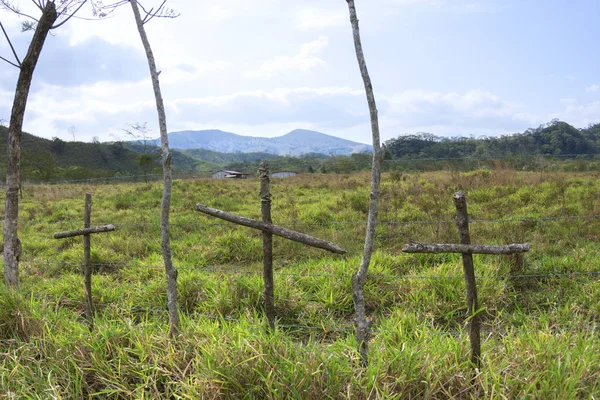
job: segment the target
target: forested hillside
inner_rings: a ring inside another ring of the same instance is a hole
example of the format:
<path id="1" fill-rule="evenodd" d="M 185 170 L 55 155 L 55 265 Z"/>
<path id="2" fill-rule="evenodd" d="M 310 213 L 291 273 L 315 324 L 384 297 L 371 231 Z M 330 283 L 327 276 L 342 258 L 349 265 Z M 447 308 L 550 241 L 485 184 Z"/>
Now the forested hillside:
<path id="1" fill-rule="evenodd" d="M 130 142 L 101 143 L 96 141 L 91 143 L 87 142 L 69 142 L 56 138 L 51 140 L 35 136 L 24 132 L 22 138 L 22 175 L 24 180 L 34 182 L 44 182 L 64 179 L 69 180 L 134 175 L 141 175 L 155 173 L 162 174 L 160 162 L 159 147 L 149 146 L 145 149 Z M 174 149 L 173 154 L 173 164 L 175 172 L 193 172 L 218 168 L 214 163 L 198 160 Z M 5 170 L 7 134 L 8 129 L 0 125 L 0 171 L 4 176 Z"/>
<path id="2" fill-rule="evenodd" d="M 401 136 L 386 142 L 388 154 L 393 159 L 478 157 L 480 158 L 503 157 L 525 155 L 545 155 L 560 156 L 590 154 L 597 154 L 600 148 L 600 124 L 591 125 L 583 129 L 578 129 L 565 122 L 554 120 L 551 122 L 534 129 L 529 129 L 522 133 L 499 137 L 469 138 L 462 137 L 450 138 L 443 138 L 427 133 L 412 135 Z"/>
<path id="3" fill-rule="evenodd" d="M 118 144 L 67 142 L 57 138 L 51 140 L 38 137 L 24 132 L 22 138 L 22 174 L 24 180 L 39 181 L 48 181 L 58 179 L 77 179 L 112 176 L 116 174 L 140 174 L 144 171 L 137 163 L 138 154 Z M 7 127 L 0 127 L 0 158 L 2 171 L 4 175 L 6 159 Z"/>

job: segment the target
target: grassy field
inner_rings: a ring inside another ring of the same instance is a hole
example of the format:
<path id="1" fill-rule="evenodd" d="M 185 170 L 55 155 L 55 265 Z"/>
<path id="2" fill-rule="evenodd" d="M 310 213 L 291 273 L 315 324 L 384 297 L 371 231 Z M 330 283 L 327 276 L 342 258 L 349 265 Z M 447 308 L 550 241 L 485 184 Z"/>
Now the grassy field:
<path id="1" fill-rule="evenodd" d="M 365 294 L 375 333 L 371 343 L 369 368 L 359 369 L 353 333 L 353 309 L 350 278 L 360 263 L 368 200 L 368 174 L 342 175 L 309 174 L 272 182 L 274 222 L 340 244 L 349 254 L 338 256 L 275 237 L 274 257 L 277 331 L 267 336 L 262 314 L 261 233 L 201 215 L 193 209 L 197 202 L 249 217 L 260 218 L 258 180 L 175 180 L 172 211 L 172 248 L 179 275 L 179 295 L 182 318 L 182 335 L 172 342 L 168 337 L 165 282 L 160 251 L 160 183 L 145 184 L 25 186 L 19 225 L 23 246 L 21 261 L 22 290 L 17 294 L 0 285 L 0 398 L 308 398 L 538 398 L 543 399 L 598 398 L 600 394 L 600 356 L 597 326 L 600 316 L 600 259 L 600 219 L 579 217 L 600 215 L 600 175 L 593 173 L 538 173 L 500 169 L 469 172 L 384 173 L 377 245 Z M 469 362 L 465 291 L 459 255 L 406 255 L 399 250 L 408 241 L 457 243 L 452 195 L 460 189 L 466 193 L 470 213 L 472 242 L 481 244 L 532 243 L 522 271 L 514 271 L 508 257 L 474 256 L 483 324 L 482 369 L 474 373 Z M 92 225 L 113 223 L 117 231 L 92 236 L 93 288 L 97 310 L 95 329 L 91 332 L 83 320 L 82 238 L 53 240 L 52 233 L 82 227 L 85 192 L 93 193 Z"/>

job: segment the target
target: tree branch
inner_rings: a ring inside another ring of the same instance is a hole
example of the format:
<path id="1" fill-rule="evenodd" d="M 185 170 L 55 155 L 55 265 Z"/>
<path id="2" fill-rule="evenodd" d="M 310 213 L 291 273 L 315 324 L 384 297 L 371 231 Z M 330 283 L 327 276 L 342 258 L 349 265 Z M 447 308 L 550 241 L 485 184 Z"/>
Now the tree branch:
<path id="1" fill-rule="evenodd" d="M 4 0 L 0 0 L 0 5 L 4 7 L 6 9 L 18 15 L 26 17 L 38 22 L 38 19 L 33 17 L 33 16 L 26 14 L 20 11 L 19 10 L 16 6 L 11 5 L 8 1 Z"/>
<path id="2" fill-rule="evenodd" d="M 20 68 L 21 62 L 8 35 L 4 28 L 0 20 L 0 27 L 2 30 L 4 34 L 16 60 L 18 65 L 16 65 L 10 62 L 3 58 L 4 60 L 8 62 L 12 65 L 17 66 L 15 67 Z"/>
<path id="3" fill-rule="evenodd" d="M 84 0 L 66 19 L 57 25 L 53 26 L 50 30 L 55 29 L 63 25 L 71 19 L 87 2 L 87 0 Z"/>
<path id="4" fill-rule="evenodd" d="M 18 65 L 12 62 L 1 56 L 0 55 L 0 59 L 17 68 L 20 69 L 20 65 Z"/>
<path id="5" fill-rule="evenodd" d="M 43 6 L 41 4 L 40 0 L 32 0 L 32 2 L 41 10 L 39 11 L 43 11 Z"/>
<path id="6" fill-rule="evenodd" d="M 166 2 L 166 0 L 163 0 L 163 1 L 160 6 L 156 9 L 156 10 L 152 15 L 153 7 L 148 13 L 144 8 L 144 12 L 146 12 L 146 15 L 143 20 L 143 24 L 147 23 L 148 22 L 158 14 L 163 8 Z"/>

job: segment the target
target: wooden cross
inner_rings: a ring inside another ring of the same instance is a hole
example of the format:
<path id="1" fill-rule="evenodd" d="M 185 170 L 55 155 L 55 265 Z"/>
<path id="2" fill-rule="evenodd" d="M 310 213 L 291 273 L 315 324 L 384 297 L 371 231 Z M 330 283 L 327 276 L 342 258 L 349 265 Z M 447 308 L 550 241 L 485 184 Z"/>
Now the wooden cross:
<path id="1" fill-rule="evenodd" d="M 84 283 L 86 295 L 85 310 L 85 318 L 91 323 L 93 319 L 93 307 L 91 285 L 91 271 L 90 260 L 91 246 L 90 235 L 93 234 L 114 231 L 115 227 L 111 224 L 102 226 L 90 227 L 91 223 L 91 217 L 92 195 L 87 192 L 85 199 L 84 224 L 84 228 L 77 230 L 56 233 L 52 236 L 56 239 L 59 239 L 80 236 L 84 236 L 84 263 L 83 267 L 84 277 Z"/>
<path id="2" fill-rule="evenodd" d="M 347 251 L 333 243 L 302 233 L 272 224 L 271 217 L 271 200 L 270 189 L 269 166 L 267 162 L 263 161 L 259 168 L 261 207 L 263 221 L 256 220 L 240 216 L 209 207 L 200 203 L 196 204 L 196 211 L 231 222 L 235 224 L 246 226 L 263 232 L 263 271 L 264 287 L 265 307 L 269 328 L 273 329 L 275 321 L 273 272 L 272 263 L 272 235 L 275 235 L 310 246 L 326 250 L 338 254 L 345 254 Z"/>
<path id="3" fill-rule="evenodd" d="M 519 255 L 530 250 L 530 244 L 513 244 L 502 246 L 470 245 L 469 220 L 465 195 L 461 192 L 454 194 L 454 201 L 456 209 L 456 221 L 460 235 L 460 244 L 427 244 L 413 243 L 405 245 L 402 249 L 403 252 L 410 253 L 462 253 L 464 275 L 466 284 L 467 300 L 468 307 L 470 314 L 470 325 L 469 334 L 471 346 L 471 361 L 476 367 L 480 367 L 481 357 L 480 324 L 478 309 L 477 291 L 474 270 L 472 254 L 515 254 Z M 516 262 L 522 264 L 522 257 L 518 257 Z"/>

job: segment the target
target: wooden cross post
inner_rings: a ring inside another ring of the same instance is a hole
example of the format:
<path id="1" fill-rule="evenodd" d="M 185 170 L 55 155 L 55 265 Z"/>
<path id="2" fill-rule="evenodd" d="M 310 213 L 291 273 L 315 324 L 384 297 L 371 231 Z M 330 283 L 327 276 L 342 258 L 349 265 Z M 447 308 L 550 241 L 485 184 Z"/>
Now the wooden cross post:
<path id="1" fill-rule="evenodd" d="M 526 252 L 530 250 L 530 244 L 513 244 L 502 246 L 470 245 L 469 220 L 465 195 L 461 192 L 454 194 L 454 201 L 456 209 L 456 221 L 460 235 L 460 244 L 427 244 L 413 243 L 405 245 L 402 249 L 403 252 L 410 253 L 462 253 L 464 275 L 466 284 L 467 301 L 470 317 L 470 324 L 469 335 L 471 346 L 471 362 L 479 368 L 481 361 L 480 321 L 478 311 L 477 291 L 472 254 L 518 254 Z M 523 260 L 520 256 L 518 259 Z"/>
<path id="2" fill-rule="evenodd" d="M 78 230 L 55 233 L 53 237 L 57 239 L 79 236 L 84 236 L 84 263 L 83 267 L 84 277 L 84 283 L 86 295 L 85 310 L 85 317 L 91 324 L 93 320 L 93 308 L 91 284 L 91 267 L 90 262 L 91 246 L 90 235 L 96 233 L 108 232 L 116 230 L 113 225 L 107 225 L 94 227 L 90 227 L 91 223 L 91 215 L 92 197 L 91 193 L 87 193 L 85 199 L 84 222 L 84 228 Z"/>
<path id="3" fill-rule="evenodd" d="M 295 231 L 272 224 L 271 217 L 271 202 L 269 172 L 268 162 L 264 161 L 260 164 L 259 173 L 261 184 L 260 192 L 261 200 L 262 221 L 252 219 L 240 216 L 209 207 L 200 203 L 196 204 L 196 211 L 237 224 L 260 230 L 263 232 L 263 269 L 265 308 L 269 329 L 273 329 L 275 325 L 274 288 L 272 257 L 273 254 L 272 235 L 275 235 L 310 246 L 326 250 L 338 254 L 345 254 L 347 251 L 333 243 Z"/>

